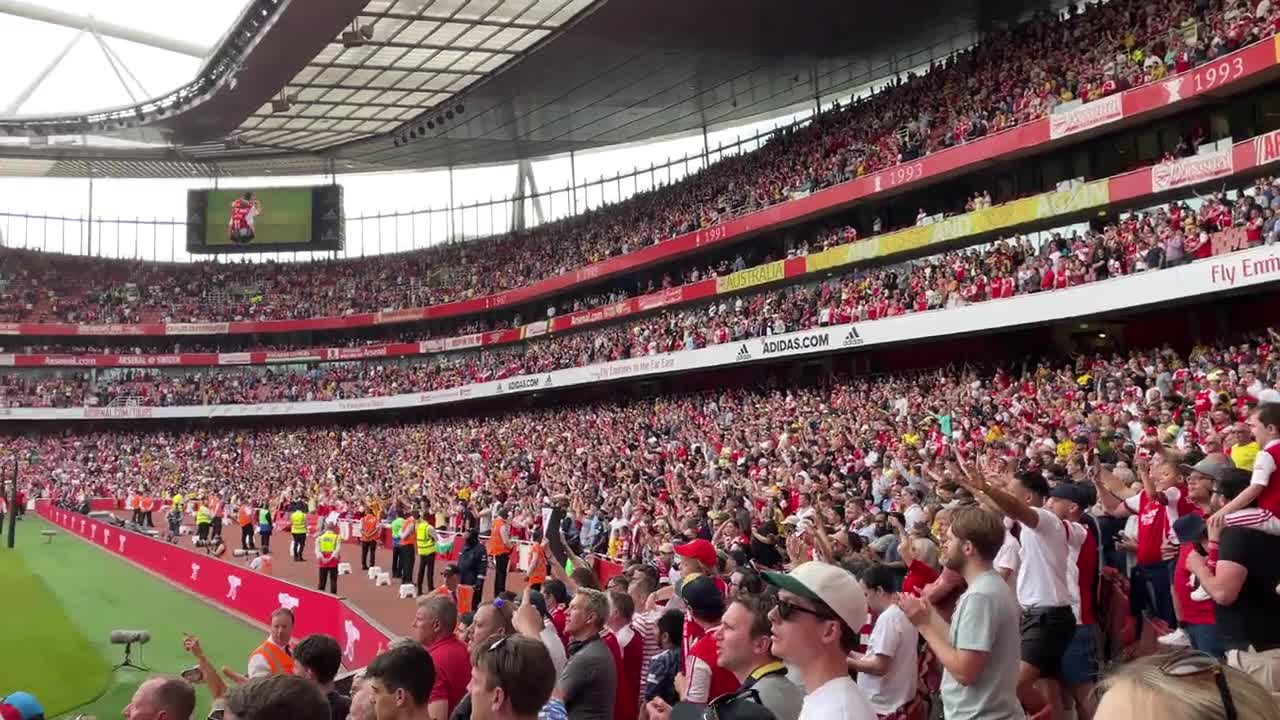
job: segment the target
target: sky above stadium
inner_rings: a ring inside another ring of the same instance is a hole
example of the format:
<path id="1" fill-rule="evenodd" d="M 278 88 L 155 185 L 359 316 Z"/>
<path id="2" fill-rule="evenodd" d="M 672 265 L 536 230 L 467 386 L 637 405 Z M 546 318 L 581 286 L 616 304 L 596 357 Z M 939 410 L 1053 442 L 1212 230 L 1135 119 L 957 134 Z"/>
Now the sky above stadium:
<path id="1" fill-rule="evenodd" d="M 243 0 L 0 0 L 0 68 L 0 114 L 33 115 L 74 113 L 132 104 L 171 91 L 195 77 L 203 59 L 189 48 L 213 48 L 248 3 Z M 185 214 L 187 188 L 210 187 L 210 180 L 125 180 L 99 176 L 90 202 L 89 181 L 60 178 L 0 178 L 0 244 L 76 254 L 87 233 L 83 219 L 91 214 L 102 221 L 93 252 L 107 256 L 189 261 L 176 226 L 122 225 L 120 221 L 181 219 Z M 514 214 L 510 202 L 454 211 L 452 221 L 446 209 L 504 198 L 515 192 L 515 164 L 433 171 L 337 176 L 344 187 L 348 223 L 347 254 L 356 256 L 413 249 L 440 242 L 449 237 L 473 237 L 506 231 Z M 559 191 L 541 201 L 543 219 L 547 221 L 606 205 L 698 171 L 706 164 L 700 156 L 708 149 L 711 163 L 738 150 L 756 150 L 752 137 L 809 117 L 812 108 L 793 108 L 776 115 L 701 135 L 672 138 L 578 154 L 572 163 L 568 156 L 535 159 L 533 167 L 539 191 Z M 189 50 L 184 53 L 21 16 L 24 9 L 55 11 L 99 20 L 171 40 Z M 299 185 L 329 182 L 323 177 L 232 178 L 222 182 L 227 187 Z M 124 139 L 92 137 L 73 139 L 99 145 L 139 145 Z M 429 209 L 436 211 L 416 218 L 380 218 L 378 214 Z M 563 188 L 619 174 L 625 178 L 567 192 Z M 531 203 L 525 209 L 531 226 L 539 221 Z M 52 65 L 47 77 L 31 90 L 33 80 Z M 26 138 L 0 138 L 0 142 L 25 143 Z M 658 172 L 630 172 L 657 164 Z"/>
<path id="2" fill-rule="evenodd" d="M 199 57 L 35 19 L 21 16 L 27 7 L 37 11 L 45 9 L 119 25 L 198 48 L 212 48 L 246 5 L 246 0 L 113 0 L 0 0 L 0 60 L 0 115 L 35 115 L 73 113 L 124 105 L 165 94 L 194 78 L 203 59 Z M 52 69 L 26 99 L 21 97 L 39 75 L 52 65 Z"/>

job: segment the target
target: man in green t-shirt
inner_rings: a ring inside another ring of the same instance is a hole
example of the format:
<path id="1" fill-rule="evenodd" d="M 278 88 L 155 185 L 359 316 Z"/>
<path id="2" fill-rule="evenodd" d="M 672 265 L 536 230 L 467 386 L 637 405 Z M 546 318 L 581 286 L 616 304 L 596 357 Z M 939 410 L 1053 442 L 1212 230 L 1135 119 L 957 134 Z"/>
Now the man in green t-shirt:
<path id="1" fill-rule="evenodd" d="M 270 537 L 272 530 L 272 521 L 270 511 L 265 503 L 257 508 L 257 520 L 258 532 L 260 540 L 260 555 L 270 555 Z"/>
<path id="2" fill-rule="evenodd" d="M 400 535 L 405 521 L 403 517 L 398 515 L 391 521 L 391 536 L 393 545 L 391 577 L 402 577 L 401 562 L 402 555 L 400 551 L 399 544 Z"/>

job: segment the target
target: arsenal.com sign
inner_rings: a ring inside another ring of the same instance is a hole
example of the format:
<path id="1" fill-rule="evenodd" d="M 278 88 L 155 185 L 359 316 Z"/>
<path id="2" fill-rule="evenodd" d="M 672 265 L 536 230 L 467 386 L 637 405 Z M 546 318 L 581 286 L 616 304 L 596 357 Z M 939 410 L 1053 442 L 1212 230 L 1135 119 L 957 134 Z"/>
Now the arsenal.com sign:
<path id="1" fill-rule="evenodd" d="M 1152 192 L 1157 193 L 1172 189 L 1201 183 L 1231 174 L 1234 169 L 1233 154 L 1230 149 L 1180 159 L 1156 165 L 1152 169 Z"/>
<path id="2" fill-rule="evenodd" d="M 1049 118 L 1051 139 L 1057 139 L 1120 119 L 1123 115 L 1122 96 L 1119 92 L 1112 95 L 1080 106 L 1067 111 L 1052 114 Z"/>

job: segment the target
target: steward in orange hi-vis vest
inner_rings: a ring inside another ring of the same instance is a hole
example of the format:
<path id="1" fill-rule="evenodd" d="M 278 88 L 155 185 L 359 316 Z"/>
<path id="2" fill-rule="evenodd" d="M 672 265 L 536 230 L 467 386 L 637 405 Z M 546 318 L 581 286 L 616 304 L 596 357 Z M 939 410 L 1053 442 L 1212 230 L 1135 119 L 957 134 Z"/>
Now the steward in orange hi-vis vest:
<path id="1" fill-rule="evenodd" d="M 240 528 L 242 550 L 248 551 L 257 549 L 255 545 L 256 528 L 254 521 L 254 510 L 249 504 L 242 504 L 239 508 L 237 514 L 237 523 Z"/>
<path id="2" fill-rule="evenodd" d="M 294 675 L 294 661 L 290 654 L 272 642 L 264 641 L 250 657 L 259 656 L 264 659 L 271 675 Z"/>
<path id="3" fill-rule="evenodd" d="M 377 544 L 380 528 L 376 514 L 370 507 L 365 513 L 361 520 L 360 528 L 361 550 L 361 561 L 362 569 L 366 571 L 377 564 L 376 558 Z"/>

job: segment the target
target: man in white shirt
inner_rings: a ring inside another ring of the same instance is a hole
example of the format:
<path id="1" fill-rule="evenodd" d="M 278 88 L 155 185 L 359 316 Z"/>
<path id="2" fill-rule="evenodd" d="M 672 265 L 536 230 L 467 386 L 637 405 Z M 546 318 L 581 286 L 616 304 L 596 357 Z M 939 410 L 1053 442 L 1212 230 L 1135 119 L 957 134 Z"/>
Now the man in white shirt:
<path id="1" fill-rule="evenodd" d="M 924 493 L 919 489 L 909 486 L 902 489 L 899 498 L 905 507 L 903 511 L 905 528 L 909 532 L 914 530 L 917 525 L 925 521 L 925 512 L 920 503 Z"/>
<path id="2" fill-rule="evenodd" d="M 798 720 L 876 720 L 876 712 L 861 689 L 848 675 L 847 656 L 858 645 L 858 631 L 867 621 L 867 601 L 862 587 L 852 575 L 840 567 L 822 562 L 813 561 L 800 564 L 789 573 L 763 572 L 765 581 L 779 589 L 777 604 L 770 614 L 774 654 L 797 669 L 801 683 L 807 691 Z"/>
<path id="3" fill-rule="evenodd" d="M 865 654 L 854 653 L 849 656 L 848 666 L 858 673 L 857 683 L 867 696 L 870 703 L 880 717 L 906 715 L 904 711 L 916 696 L 919 671 L 917 666 L 919 633 L 896 603 L 899 593 L 895 591 L 896 575 L 887 567 L 877 564 L 866 568 L 861 577 L 869 608 L 876 618 Z"/>
<path id="4" fill-rule="evenodd" d="M 1043 507 L 1050 491 L 1048 482 L 1040 472 L 1021 472 L 1000 478 L 1003 488 L 974 472 L 969 472 L 961 482 L 975 492 L 986 495 L 999 510 L 1016 522 L 1021 546 L 1021 565 L 1018 572 L 1017 599 L 1023 611 L 1021 625 L 1021 658 L 1017 696 L 1030 713 L 1039 712 L 1045 705 L 1060 708 L 1062 661 L 1076 628 L 1076 620 L 1071 608 L 1071 597 L 1068 571 L 1070 546 L 1082 543 L 1085 530 L 1079 524 L 1066 522 Z M 1041 692 L 1035 684 L 1042 679 L 1045 692 Z"/>
<path id="5" fill-rule="evenodd" d="M 1006 532 L 1005 539 L 996 556 L 993 566 L 996 571 L 1007 583 L 1012 591 L 1016 594 L 1017 586 L 1017 579 L 1021 565 L 1021 547 L 1017 538 L 1010 532 Z M 1010 529 L 1012 522 L 1006 520 L 1006 531 Z"/>

